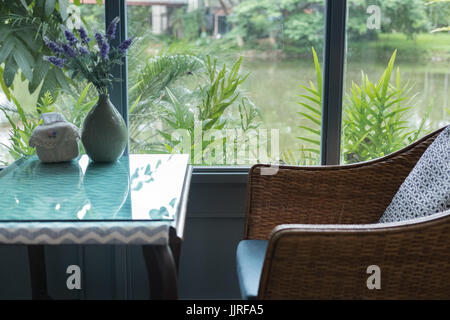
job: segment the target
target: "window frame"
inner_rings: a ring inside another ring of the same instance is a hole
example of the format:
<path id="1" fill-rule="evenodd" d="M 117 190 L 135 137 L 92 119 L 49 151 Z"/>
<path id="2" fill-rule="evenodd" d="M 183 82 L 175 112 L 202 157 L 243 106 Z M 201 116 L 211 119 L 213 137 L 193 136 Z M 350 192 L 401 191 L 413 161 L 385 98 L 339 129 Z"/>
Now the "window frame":
<path id="1" fill-rule="evenodd" d="M 124 119 L 128 129 L 128 66 L 126 54 L 122 59 L 122 64 L 114 67 L 112 71 L 113 77 L 121 80 L 119 81 L 113 82 L 110 92 L 110 99 Z M 117 46 L 127 38 L 127 23 L 126 0 L 105 0 L 105 33 L 111 21 L 116 17 L 120 17 L 120 20 L 117 27 L 115 39 L 111 40 L 112 46 Z M 129 144 L 128 142 L 123 155 L 127 155 L 129 152 Z"/>
<path id="2" fill-rule="evenodd" d="M 346 19 L 347 13 L 347 0 L 325 0 L 324 26 L 325 30 L 323 57 L 324 68 L 322 72 L 323 82 L 321 139 L 320 151 L 321 165 L 336 165 L 340 164 L 342 105 L 344 74 L 345 50 Z M 126 56 L 122 65 L 113 70 L 113 76 L 122 80 L 114 84 L 111 93 L 111 100 L 123 117 L 128 127 L 128 70 Z M 119 43 L 127 38 L 127 9 L 126 0 L 105 0 L 105 29 L 115 17 L 119 17 L 118 35 L 114 42 Z M 248 172 L 250 167 L 233 166 L 229 167 L 213 166 L 194 166 L 194 174 L 204 177 L 216 174 L 218 178 L 228 174 L 236 173 L 236 181 L 241 181 L 241 172 Z M 128 154 L 129 146 L 124 153 Z"/>

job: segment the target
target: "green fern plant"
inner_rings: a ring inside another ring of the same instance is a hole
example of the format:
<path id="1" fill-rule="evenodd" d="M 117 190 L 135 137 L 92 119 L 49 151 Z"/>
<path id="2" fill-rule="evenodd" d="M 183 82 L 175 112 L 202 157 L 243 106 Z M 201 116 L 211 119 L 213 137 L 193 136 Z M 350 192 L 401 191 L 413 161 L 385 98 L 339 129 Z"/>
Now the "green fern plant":
<path id="1" fill-rule="evenodd" d="M 410 124 L 407 117 L 413 106 L 411 102 L 414 97 L 411 93 L 412 86 L 408 82 L 402 84 L 400 76 L 400 68 L 395 69 L 395 80 L 391 84 L 391 79 L 394 73 L 394 67 L 397 51 L 394 51 L 384 72 L 376 83 L 372 83 L 363 71 L 360 86 L 353 81 L 351 92 L 347 97 L 344 108 L 343 131 L 343 138 L 344 160 L 349 163 L 364 161 L 389 154 L 405 146 L 413 140 L 420 136 L 424 130 L 425 116 L 422 120 L 422 124 L 416 129 Z"/>
<path id="2" fill-rule="evenodd" d="M 250 130 L 256 130 L 261 124 L 259 120 L 260 119 L 260 115 L 257 108 L 249 98 L 243 97 L 238 105 L 238 108 L 240 120 L 240 126 L 244 133 Z"/>
<path id="3" fill-rule="evenodd" d="M 167 95 L 168 90 L 178 96 L 173 92 L 178 92 L 180 87 L 179 82 L 183 81 L 182 86 L 184 91 L 188 91 L 186 84 L 192 82 L 191 78 L 201 73 L 204 68 L 204 64 L 202 60 L 195 56 L 187 54 L 178 54 L 163 53 L 146 61 L 143 67 L 134 67 L 141 72 L 131 75 L 130 83 L 135 83 L 129 90 L 129 99 L 130 103 L 129 112 L 129 124 L 130 146 L 131 151 L 139 153 L 144 152 L 154 152 L 158 145 L 153 142 L 157 134 L 152 127 L 156 120 L 167 114 L 167 105 L 171 100 Z"/>
<path id="4" fill-rule="evenodd" d="M 225 137 L 209 137 L 208 132 L 224 129 L 227 124 L 228 120 L 224 115 L 229 108 L 237 101 L 240 95 L 239 86 L 247 79 L 248 75 L 242 76 L 239 73 L 242 62 L 242 58 L 238 59 L 231 68 L 228 70 L 225 64 L 219 69 L 217 65 L 217 60 L 207 56 L 205 60 L 205 72 L 206 84 L 199 88 L 200 101 L 192 108 L 186 107 L 173 93 L 170 89 L 166 88 L 166 90 L 170 100 L 167 115 L 162 118 L 169 131 L 158 130 L 159 134 L 164 138 L 164 145 L 167 151 L 171 153 L 179 149 L 181 141 L 172 139 L 171 134 L 174 130 L 181 129 L 186 130 L 191 138 L 190 152 L 191 156 L 191 163 L 202 164 L 208 161 L 207 156 L 215 157 L 214 152 L 211 152 L 211 148 L 225 142 Z M 248 106 L 248 98 L 243 98 L 238 107 L 240 112 L 241 126 L 248 130 L 255 127 L 256 112 Z M 202 134 L 200 138 L 196 136 L 196 125 L 200 125 Z M 196 158 L 195 150 L 201 150 L 200 158 Z"/>
<path id="5" fill-rule="evenodd" d="M 291 150 L 293 149 L 288 148 L 284 149 L 281 154 L 281 163 L 284 164 L 303 166 L 306 166 L 317 165 L 318 158 L 315 155 L 314 157 L 310 151 L 305 151 L 305 149 L 304 145 L 301 145 L 299 152 L 300 156 L 299 156 Z"/>
<path id="6" fill-rule="evenodd" d="M 299 97 L 304 98 L 298 103 L 301 107 L 301 111 L 297 112 L 309 125 L 300 125 L 299 128 L 306 134 L 296 137 L 303 142 L 301 149 L 301 156 L 306 158 L 300 162 L 305 163 L 305 162 L 312 163 L 317 163 L 320 155 L 321 128 L 322 106 L 322 90 L 323 86 L 322 79 L 322 73 L 317 54 L 314 48 L 312 48 L 314 63 L 316 74 L 316 85 L 311 80 L 309 83 L 309 87 L 302 85 L 300 87 L 307 92 L 304 94 L 300 94 Z"/>
<path id="7" fill-rule="evenodd" d="M 242 57 L 239 58 L 228 72 L 225 63 L 221 69 L 217 69 L 217 59 L 211 60 L 209 54 L 206 59 L 207 75 L 209 82 L 205 87 L 201 88 L 201 92 L 203 97 L 202 102 L 198 107 L 199 115 L 199 120 L 205 122 L 205 131 L 214 127 L 222 129 L 226 122 L 217 123 L 222 120 L 227 121 L 221 118 L 221 117 L 227 108 L 233 104 L 238 98 L 240 93 L 238 87 L 247 79 L 248 75 L 242 76 L 239 73 L 242 62 Z"/>
<path id="8" fill-rule="evenodd" d="M 342 148 L 345 162 L 350 163 L 364 161 L 386 155 L 395 151 L 418 139 L 425 131 L 425 124 L 431 109 L 431 104 L 417 128 L 408 121 L 408 116 L 413 106 L 411 102 L 415 96 L 411 94 L 412 87 L 408 82 L 402 84 L 399 67 L 394 71 L 394 67 L 397 51 L 394 51 L 383 74 L 376 83 L 372 83 L 366 74 L 362 72 L 361 85 L 353 81 L 350 93 L 346 97 L 344 105 L 343 130 Z M 311 80 L 309 86 L 301 86 L 307 93 L 299 95 L 304 100 L 299 103 L 302 109 L 299 113 L 309 124 L 298 126 L 302 130 L 303 136 L 297 137 L 309 146 L 302 146 L 300 152 L 302 158 L 306 156 L 310 163 L 317 163 L 320 152 L 320 138 L 322 95 L 322 78 L 320 66 L 315 51 L 313 47 L 314 62 L 316 73 L 316 86 Z M 292 163 L 292 152 L 284 155 Z M 293 161 L 304 165 L 305 160 Z M 395 80 L 391 81 L 392 76 L 395 72 Z"/>
<path id="9" fill-rule="evenodd" d="M 224 144 L 224 137 L 209 137 L 208 133 L 226 128 L 241 128 L 245 131 L 254 129 L 259 125 L 256 108 L 247 97 L 242 97 L 239 87 L 246 79 L 248 75 L 240 75 L 242 58 L 238 59 L 230 69 L 225 65 L 219 67 L 217 59 L 207 55 L 203 57 L 183 52 L 182 48 L 169 48 L 158 55 L 148 60 L 140 73 L 130 80 L 136 84 L 129 89 L 130 101 L 129 113 L 130 117 L 130 148 L 133 153 L 147 153 L 164 152 L 168 153 L 191 152 L 191 163 L 200 164 L 205 164 L 215 156 L 214 146 Z M 185 130 L 192 140 L 187 151 L 182 141 L 172 138 L 172 133 L 180 129 Z M 240 118 L 234 119 L 229 111 L 232 107 L 236 107 Z M 195 150 L 201 150 L 202 158 L 195 158 Z M 195 130 L 201 128 L 201 137 Z"/>

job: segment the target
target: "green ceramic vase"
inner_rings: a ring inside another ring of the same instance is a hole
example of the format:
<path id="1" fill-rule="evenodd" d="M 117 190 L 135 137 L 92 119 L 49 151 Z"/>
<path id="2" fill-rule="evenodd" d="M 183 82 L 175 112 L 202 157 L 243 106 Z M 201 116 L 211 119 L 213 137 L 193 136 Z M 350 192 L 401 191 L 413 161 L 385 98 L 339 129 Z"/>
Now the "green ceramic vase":
<path id="1" fill-rule="evenodd" d="M 124 119 L 111 102 L 108 95 L 100 95 L 97 104 L 91 110 L 86 117 L 83 124 L 81 138 L 82 143 L 87 154 L 93 162 L 113 162 L 120 158 L 123 153 L 128 141 L 128 137 L 127 128 Z"/>

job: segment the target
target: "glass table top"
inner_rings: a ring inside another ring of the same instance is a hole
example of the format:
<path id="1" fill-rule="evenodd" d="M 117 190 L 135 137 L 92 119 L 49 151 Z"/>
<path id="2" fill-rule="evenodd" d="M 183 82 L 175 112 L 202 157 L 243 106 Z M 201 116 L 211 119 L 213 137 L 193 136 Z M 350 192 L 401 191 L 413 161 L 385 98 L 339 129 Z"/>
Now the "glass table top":
<path id="1" fill-rule="evenodd" d="M 188 163 L 189 155 L 136 155 L 124 156 L 117 162 L 108 164 L 94 163 L 85 155 L 66 163 L 49 164 L 41 163 L 36 156 L 18 160 L 0 172 L 0 221 L 64 221 L 119 220 L 173 220 L 177 211 L 182 194 Z"/>

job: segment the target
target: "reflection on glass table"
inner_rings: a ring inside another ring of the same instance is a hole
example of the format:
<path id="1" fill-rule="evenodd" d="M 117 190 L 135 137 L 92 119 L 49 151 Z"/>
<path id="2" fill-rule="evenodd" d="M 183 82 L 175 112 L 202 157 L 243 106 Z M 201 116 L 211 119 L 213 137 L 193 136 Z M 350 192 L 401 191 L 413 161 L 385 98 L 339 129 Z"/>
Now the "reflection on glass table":
<path id="1" fill-rule="evenodd" d="M 179 202 L 179 198 L 184 182 L 176 177 L 184 177 L 188 156 L 157 155 L 133 155 L 129 157 L 123 157 L 116 163 L 96 163 L 90 162 L 87 156 L 83 155 L 74 161 L 54 164 L 42 163 L 35 157 L 19 160 L 0 173 L 0 221 L 49 221 L 72 220 L 173 220 Z"/>
<path id="2" fill-rule="evenodd" d="M 124 156 L 116 163 L 93 163 L 84 155 L 68 163 L 43 164 L 35 157 L 20 159 L 0 172 L 0 245 L 27 245 L 32 292 L 33 299 L 49 299 L 47 284 L 44 246 L 51 245 L 141 245 L 146 265 L 152 299 L 175 299 L 177 295 L 177 265 L 184 232 L 184 227 L 191 172 L 191 168 L 188 164 L 189 155 L 162 155 L 161 154 Z"/>

